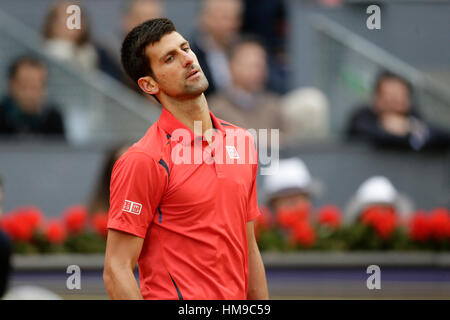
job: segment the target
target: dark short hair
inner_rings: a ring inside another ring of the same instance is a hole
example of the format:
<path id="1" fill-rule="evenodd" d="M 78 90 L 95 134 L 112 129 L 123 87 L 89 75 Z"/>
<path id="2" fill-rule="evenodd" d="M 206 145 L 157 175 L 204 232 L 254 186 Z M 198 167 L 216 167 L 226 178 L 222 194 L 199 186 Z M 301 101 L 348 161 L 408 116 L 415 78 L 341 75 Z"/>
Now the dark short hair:
<path id="1" fill-rule="evenodd" d="M 393 79 L 397 80 L 403 83 L 407 88 L 411 97 L 412 93 L 413 95 L 413 88 L 411 83 L 405 78 L 397 74 L 387 70 L 383 70 L 378 73 L 378 74 L 375 81 L 374 90 L 375 93 L 378 93 L 382 83 L 384 80 Z"/>
<path id="2" fill-rule="evenodd" d="M 13 79 L 22 65 L 29 65 L 46 70 L 46 66 L 42 61 L 37 58 L 33 56 L 28 55 L 24 55 L 17 58 L 11 63 L 8 69 L 8 79 L 11 80 Z"/>
<path id="3" fill-rule="evenodd" d="M 136 82 L 142 77 L 149 75 L 154 76 L 153 72 L 150 66 L 150 58 L 146 55 L 145 50 L 148 45 L 160 41 L 163 36 L 172 32 L 177 31 L 172 21 L 166 18 L 155 18 L 147 21 L 133 28 L 124 39 L 121 50 L 121 60 L 124 70 L 131 79 Z"/>

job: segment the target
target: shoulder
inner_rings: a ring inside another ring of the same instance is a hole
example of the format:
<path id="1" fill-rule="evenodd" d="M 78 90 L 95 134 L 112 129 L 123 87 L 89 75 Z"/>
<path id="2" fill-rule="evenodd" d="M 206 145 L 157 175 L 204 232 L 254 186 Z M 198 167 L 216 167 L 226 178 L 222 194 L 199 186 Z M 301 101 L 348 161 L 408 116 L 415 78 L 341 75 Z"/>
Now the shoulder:
<path id="1" fill-rule="evenodd" d="M 44 107 L 43 112 L 44 116 L 47 118 L 56 119 L 54 118 L 61 119 L 62 119 L 62 114 L 60 110 L 59 111 L 59 106 L 53 103 L 50 103 Z"/>
<path id="2" fill-rule="evenodd" d="M 160 170 L 161 165 L 162 159 L 167 159 L 167 155 L 170 151 L 170 145 L 168 144 L 169 138 L 157 125 L 157 123 L 154 123 L 140 140 L 135 143 L 118 159 L 115 166 L 121 166 L 139 168 L 142 170 L 147 170 L 156 167 Z"/>
<path id="3" fill-rule="evenodd" d="M 168 150 L 168 142 L 170 137 L 158 126 L 158 122 L 154 122 L 150 127 L 142 138 L 129 148 L 129 153 L 134 153 L 142 154 L 141 157 L 151 158 L 155 160 L 159 160 Z"/>
<path id="4" fill-rule="evenodd" d="M 161 159 L 154 154 L 145 151 L 139 148 L 134 145 L 123 154 L 116 162 L 113 168 L 112 179 L 122 179 L 134 181 L 151 180 L 155 179 L 159 181 L 164 178 L 165 172 L 166 170 Z"/>
<path id="5" fill-rule="evenodd" d="M 351 113 L 351 119 L 355 120 L 372 118 L 376 118 L 376 115 L 372 108 L 369 106 L 361 106 L 357 108 Z"/>

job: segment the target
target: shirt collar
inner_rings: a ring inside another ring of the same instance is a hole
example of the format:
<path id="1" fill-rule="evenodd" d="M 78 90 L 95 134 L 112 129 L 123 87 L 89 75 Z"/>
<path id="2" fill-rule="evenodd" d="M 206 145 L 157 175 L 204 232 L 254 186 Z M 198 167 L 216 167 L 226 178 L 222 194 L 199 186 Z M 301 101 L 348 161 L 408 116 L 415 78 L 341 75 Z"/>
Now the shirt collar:
<path id="1" fill-rule="evenodd" d="M 169 140 L 173 133 L 177 129 L 185 129 L 189 132 L 190 138 L 190 143 L 194 142 L 194 139 L 198 138 L 203 139 L 202 135 L 195 134 L 192 130 L 187 127 L 166 109 L 162 107 L 162 112 L 158 121 L 158 125 L 167 133 L 167 137 Z M 220 131 L 224 135 L 226 135 L 226 132 L 219 119 L 215 117 L 213 113 L 209 111 L 210 116 L 212 121 L 213 127 L 216 131 Z"/>

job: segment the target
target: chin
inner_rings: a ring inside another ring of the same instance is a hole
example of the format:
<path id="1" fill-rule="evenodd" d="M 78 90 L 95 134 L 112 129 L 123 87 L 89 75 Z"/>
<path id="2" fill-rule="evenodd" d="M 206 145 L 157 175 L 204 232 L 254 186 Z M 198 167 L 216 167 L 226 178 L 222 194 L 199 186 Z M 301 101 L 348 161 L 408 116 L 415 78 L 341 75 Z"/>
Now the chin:
<path id="1" fill-rule="evenodd" d="M 203 93 L 208 89 L 209 85 L 209 83 L 207 79 L 205 78 L 195 85 L 192 85 L 185 88 L 185 93 L 189 95 L 199 95 Z"/>

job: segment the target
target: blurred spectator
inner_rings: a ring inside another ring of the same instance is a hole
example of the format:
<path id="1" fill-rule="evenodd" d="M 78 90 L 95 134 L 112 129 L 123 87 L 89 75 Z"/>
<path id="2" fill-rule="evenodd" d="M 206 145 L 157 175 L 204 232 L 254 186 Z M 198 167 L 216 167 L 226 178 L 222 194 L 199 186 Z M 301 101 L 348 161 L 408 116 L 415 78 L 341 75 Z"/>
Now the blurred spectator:
<path id="1" fill-rule="evenodd" d="M 268 53 L 268 67 L 269 71 L 268 88 L 278 93 L 282 94 L 286 92 L 287 85 L 288 65 L 287 41 L 288 29 L 288 20 L 286 14 L 286 6 L 284 0 L 244 0 L 245 6 L 242 30 L 244 33 L 255 34 L 261 37 L 267 45 Z"/>
<path id="2" fill-rule="evenodd" d="M 382 147 L 391 147 L 416 150 L 433 149 L 441 149 L 450 147 L 450 133 L 427 123 L 412 106 L 412 87 L 407 80 L 397 75 L 385 71 L 380 74 L 376 81 L 372 104 L 369 106 L 365 106 L 355 111 L 351 117 L 347 130 L 348 137 L 362 138 Z"/>
<path id="3" fill-rule="evenodd" d="M 272 93 L 266 90 L 265 86 L 267 78 L 267 72 L 266 51 L 257 38 L 246 36 L 235 41 L 230 48 L 229 58 L 232 77 L 232 85 L 226 90 L 211 96 L 208 100 L 210 108 L 215 115 L 238 126 L 248 129 L 252 128 L 257 129 L 263 128 L 268 129 L 279 129 L 283 131 L 282 124 L 280 102 L 278 95 Z"/>
<path id="4" fill-rule="evenodd" d="M 89 205 L 89 212 L 93 214 L 101 212 L 103 213 L 109 211 L 110 187 L 110 181 L 113 167 L 115 163 L 119 158 L 130 146 L 129 144 L 120 144 L 109 151 L 107 155 L 92 198 Z"/>
<path id="5" fill-rule="evenodd" d="M 286 143 L 295 143 L 312 140 L 323 140 L 329 138 L 330 131 L 329 126 L 329 103 L 327 98 L 319 89 L 312 88 L 302 88 L 294 90 L 285 95 L 282 100 L 282 110 L 283 122 L 285 129 Z"/>
<path id="6" fill-rule="evenodd" d="M 55 105 L 47 103 L 45 97 L 46 93 L 47 67 L 40 61 L 32 57 L 25 56 L 19 58 L 13 62 L 9 69 L 9 76 L 8 93 L 0 102 L 0 135 L 36 135 L 57 136 L 62 137 L 64 134 L 64 126 L 62 116 Z"/>
<path id="7" fill-rule="evenodd" d="M 203 2 L 198 23 L 198 29 L 190 40 L 191 48 L 196 55 L 204 73 L 209 82 L 209 87 L 205 94 L 209 95 L 219 90 L 223 90 L 227 89 L 231 81 L 231 77 L 226 52 L 230 44 L 239 32 L 242 22 L 243 5 L 241 0 L 203 0 Z"/>
<path id="8" fill-rule="evenodd" d="M 127 0 L 124 5 L 120 25 L 120 30 L 116 32 L 114 37 L 110 39 L 109 43 L 107 44 L 114 57 L 117 64 L 121 64 L 120 52 L 122 43 L 126 35 L 136 26 L 148 20 L 165 16 L 164 15 L 164 6 L 162 1 L 158 0 Z M 144 94 L 135 81 L 132 81 L 123 71 L 121 81 L 131 89 L 147 98 L 149 95 Z"/>
<path id="9" fill-rule="evenodd" d="M 362 213 L 368 208 L 375 206 L 392 209 L 397 215 L 401 223 L 407 223 L 414 209 L 411 200 L 405 195 L 398 192 L 389 179 L 383 176 L 373 176 L 363 182 L 354 195 L 349 201 L 346 208 L 344 218 L 344 223 L 351 224 L 357 221 Z"/>
<path id="10" fill-rule="evenodd" d="M 133 28 L 142 23 L 148 20 L 161 17 L 164 15 L 164 8 L 163 3 L 159 0 L 128 0 L 126 3 L 126 7 L 124 13 L 121 23 L 122 31 L 122 36 L 125 37 Z"/>
<path id="11" fill-rule="evenodd" d="M 86 11 L 75 1 L 57 1 L 50 9 L 45 19 L 43 28 L 44 48 L 49 55 L 61 61 L 71 64 L 79 70 L 87 72 L 95 70 L 100 70 L 117 79 L 122 79 L 122 73 L 119 66 L 103 47 L 93 42 L 89 30 Z M 78 5 L 81 9 L 81 28 L 71 30 L 66 26 L 69 15 L 66 11 L 69 5 Z"/>
<path id="12" fill-rule="evenodd" d="M 11 268 L 11 263 L 12 247 L 11 243 L 9 239 L 4 232 L 0 228 L 0 300 L 7 290 L 8 286 L 9 276 Z"/>
<path id="13" fill-rule="evenodd" d="M 281 208 L 286 207 L 293 207 L 299 204 L 303 204 L 307 206 L 312 206 L 312 200 L 320 194 L 320 186 L 318 181 L 313 179 L 308 169 L 302 160 L 298 158 L 289 158 L 287 159 L 280 159 L 279 164 L 279 169 L 276 174 L 266 176 L 263 187 L 264 192 L 267 198 L 267 204 L 271 211 L 275 213 Z"/>

